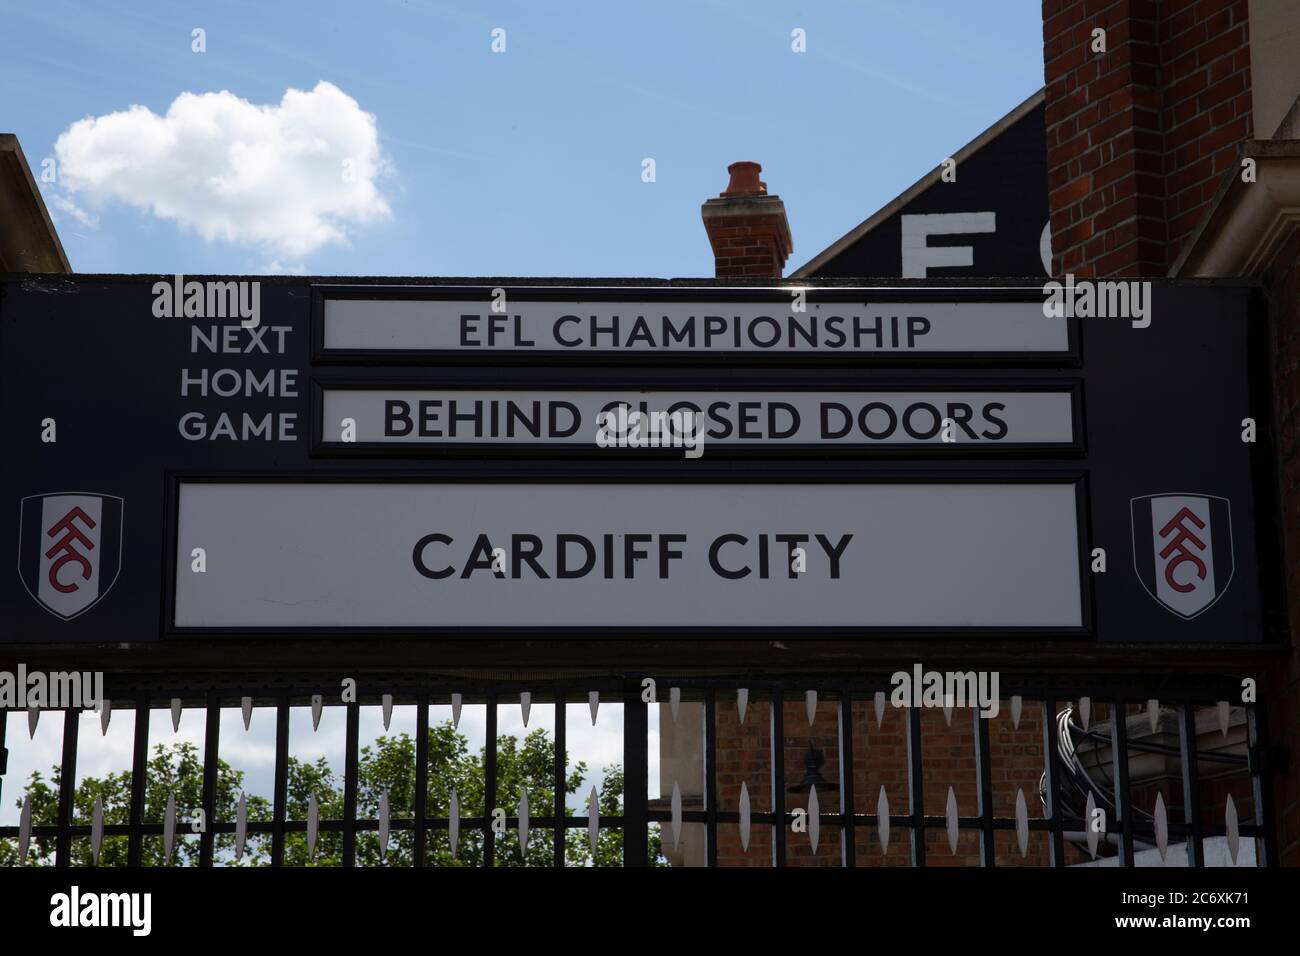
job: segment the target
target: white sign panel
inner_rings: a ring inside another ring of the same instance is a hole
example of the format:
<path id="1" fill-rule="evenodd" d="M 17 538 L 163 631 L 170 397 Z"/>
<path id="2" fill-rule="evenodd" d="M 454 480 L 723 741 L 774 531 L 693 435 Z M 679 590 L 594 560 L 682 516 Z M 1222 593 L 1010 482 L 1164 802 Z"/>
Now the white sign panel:
<path id="1" fill-rule="evenodd" d="M 1067 353 L 1069 349 L 1067 319 L 1045 317 L 1041 302 L 967 302 L 807 303 L 804 312 L 793 312 L 788 303 L 657 301 L 524 301 L 511 298 L 504 312 L 493 312 L 489 300 L 325 298 L 323 312 L 323 346 L 328 351 L 431 351 L 698 353 L 795 353 L 822 354 L 987 352 L 1008 353 Z"/>
<path id="2" fill-rule="evenodd" d="M 1076 628 L 1082 625 L 1080 565 L 1075 489 L 1070 483 L 744 483 L 375 483 L 183 483 L 180 488 L 174 623 L 192 628 L 593 627 L 612 630 L 643 627 Z M 204 548 L 206 570 L 194 571 L 190 555 Z"/>
<path id="3" fill-rule="evenodd" d="M 1070 392 L 921 391 L 855 392 L 503 390 L 324 389 L 323 438 L 325 442 L 487 444 L 494 443 L 596 445 L 601 426 L 617 420 L 601 417 L 622 409 L 643 414 L 688 412 L 695 415 L 706 442 L 841 445 L 928 444 L 942 445 L 1071 444 L 1075 438 Z"/>

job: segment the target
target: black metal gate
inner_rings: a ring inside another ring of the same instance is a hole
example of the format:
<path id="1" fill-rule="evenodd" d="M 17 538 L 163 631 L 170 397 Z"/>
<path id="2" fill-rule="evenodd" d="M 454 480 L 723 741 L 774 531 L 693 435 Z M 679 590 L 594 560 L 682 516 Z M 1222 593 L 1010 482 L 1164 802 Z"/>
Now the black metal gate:
<path id="1" fill-rule="evenodd" d="M 497 681 L 467 677 L 403 678 L 358 677 L 358 699 L 341 703 L 335 682 L 275 679 L 126 676 L 106 679 L 112 713 L 135 712 L 128 820 L 96 826 L 74 820 L 80 721 L 65 713 L 56 821 L 0 826 L 0 841 L 33 841 L 40 863 L 74 865 L 73 841 L 125 837 L 127 864 L 142 865 L 144 840 L 163 837 L 168 824 L 145 819 L 151 708 L 202 708 L 205 719 L 197 866 L 222 862 L 217 841 L 241 831 L 269 842 L 268 865 L 285 866 L 287 840 L 310 829 L 341 839 L 341 866 L 358 866 L 358 835 L 372 833 L 410 834 L 411 865 L 425 866 L 431 834 L 476 833 L 484 867 L 497 864 L 499 833 L 520 826 L 519 813 L 492 813 L 498 802 L 498 706 L 518 704 L 522 693 L 536 705 L 597 702 L 623 708 L 623 787 L 618 811 L 583 815 L 566 804 L 566 707 L 555 706 L 551 800 L 525 822 L 536 830 L 552 830 L 549 866 L 566 866 L 566 841 L 573 830 L 621 834 L 623 866 L 651 864 L 653 839 L 692 825 L 702 826 L 704 865 L 718 865 L 721 829 L 735 827 L 762 832 L 774 867 L 791 863 L 791 846 L 810 825 L 838 830 L 841 865 L 869 865 L 860 848 L 870 834 L 904 833 L 913 867 L 928 865 L 927 836 L 947 835 L 954 848 L 961 834 L 978 836 L 978 865 L 996 865 L 998 832 L 1044 834 L 1047 865 L 1068 866 L 1090 823 L 1082 807 L 1088 793 L 1107 821 L 1098 836 L 1124 866 L 1132 866 L 1138 847 L 1185 845 L 1189 866 L 1206 866 L 1206 840 L 1255 841 L 1257 865 L 1277 865 L 1269 761 L 1262 708 L 1253 703 L 1226 705 L 1241 688 L 1231 681 L 1193 678 L 1147 682 L 1130 678 L 1007 679 L 1002 706 L 1038 710 L 1036 734 L 1043 759 L 1037 802 L 1042 813 L 998 815 L 994 798 L 1001 751 L 987 720 L 960 706 L 950 718 L 959 729 L 965 721 L 972 741 L 976 812 L 962 815 L 926 802 L 924 782 L 937 761 L 923 726 L 923 707 L 903 708 L 907 806 L 884 808 L 860 791 L 860 780 L 874 786 L 871 750 L 854 743 L 870 724 L 854 716 L 880 706 L 878 696 L 894 690 L 888 678 L 852 680 L 826 675 L 738 678 L 627 674 L 606 677 Z M 288 796 L 290 708 L 311 706 L 316 695 L 322 707 L 342 707 L 347 715 L 341 808 L 337 815 L 312 821 L 293 817 Z M 414 793 L 410 813 L 386 819 L 358 813 L 361 708 L 380 704 L 415 706 Z M 222 712 L 250 706 L 275 710 L 275 768 L 269 820 L 222 819 L 217 800 Z M 482 764 L 482 808 L 455 816 L 429 803 L 430 707 L 452 703 L 483 705 L 486 727 Z M 676 708 L 682 701 L 699 720 L 702 794 L 690 809 L 651 799 L 649 773 L 651 708 Z M 764 810 L 735 809 L 719 800 L 720 777 L 733 771 L 719 753 L 719 714 L 729 719 L 742 698 L 767 710 L 769 806 Z M 831 813 L 800 806 L 787 752 L 791 708 L 807 704 L 832 709 L 838 809 Z M 1181 810 L 1160 821 L 1134 800 L 1130 767 L 1141 754 L 1176 760 L 1181 769 Z M 1202 805 L 1205 768 L 1211 763 L 1235 776 L 1244 795 L 1241 819 L 1210 820 Z M 1198 743 L 1207 715 L 1217 715 L 1227 730 L 1227 713 L 1245 729 L 1242 746 L 1210 751 Z M 1178 746 L 1134 737 L 1132 726 L 1154 704 L 1164 727 L 1177 726 Z M 24 711 L 0 711 L 0 774 L 6 773 L 6 752 L 20 745 Z M 1 796 L 13 806 L 23 782 L 0 775 Z M 1074 755 L 1088 746 L 1097 759 L 1090 773 Z M 1086 711 L 1109 715 L 1090 729 Z M 943 759 L 954 759 L 951 740 L 943 741 Z M 1103 759 L 1108 754 L 1108 775 L 1097 776 Z"/>

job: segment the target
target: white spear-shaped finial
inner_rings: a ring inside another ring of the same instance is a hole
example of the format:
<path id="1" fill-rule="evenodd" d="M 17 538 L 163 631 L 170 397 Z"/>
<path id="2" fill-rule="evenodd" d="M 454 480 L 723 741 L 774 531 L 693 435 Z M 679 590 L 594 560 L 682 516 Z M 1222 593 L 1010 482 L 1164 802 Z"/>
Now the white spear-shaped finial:
<path id="1" fill-rule="evenodd" d="M 20 814 L 18 844 L 19 865 L 25 865 L 27 861 L 31 833 L 32 819 L 32 810 L 31 795 L 29 791 L 25 794 Z"/>
<path id="2" fill-rule="evenodd" d="M 91 844 L 93 866 L 98 866 L 103 836 L 104 817 L 102 797 L 97 794 L 92 813 Z"/>
<path id="3" fill-rule="evenodd" d="M 1085 808 L 1086 843 L 1091 857 L 1095 860 L 1100 835 L 1096 820 L 1096 805 L 1094 796 L 1090 790 L 1087 798 Z"/>
<path id="4" fill-rule="evenodd" d="M 517 811 L 518 817 L 518 832 L 521 858 L 526 859 L 527 855 L 530 824 L 530 812 L 527 791 L 523 790 Z"/>
<path id="5" fill-rule="evenodd" d="M 818 847 L 820 832 L 820 809 L 819 800 L 815 786 L 810 786 L 807 813 L 808 832 L 812 851 L 815 855 Z"/>
<path id="6" fill-rule="evenodd" d="M 950 786 L 948 792 L 945 818 L 946 831 L 951 854 L 956 855 L 959 831 L 957 805 L 954 789 Z"/>
<path id="7" fill-rule="evenodd" d="M 313 792 L 308 798 L 307 829 L 307 841 L 309 857 L 314 859 L 315 849 L 317 841 L 319 821 L 319 804 L 316 796 Z"/>
<path id="8" fill-rule="evenodd" d="M 1015 809 L 1015 828 L 1018 847 L 1021 857 L 1026 856 L 1028 847 L 1029 834 L 1027 807 L 1023 790 L 1018 788 Z"/>
<path id="9" fill-rule="evenodd" d="M 890 812 L 888 797 L 884 786 L 881 785 L 877 803 L 877 833 L 882 855 L 886 854 L 890 838 Z"/>
<path id="10" fill-rule="evenodd" d="M 591 852 L 593 856 L 597 853 L 599 830 L 599 796 L 596 788 L 593 784 L 590 792 L 588 802 L 588 833 Z"/>
<path id="11" fill-rule="evenodd" d="M 235 858 L 236 862 L 241 861 L 245 851 L 247 832 L 247 794 L 241 793 L 236 816 L 236 833 Z"/>
<path id="12" fill-rule="evenodd" d="M 458 853 L 460 824 L 460 806 L 457 792 L 453 789 L 450 794 L 449 811 L 449 843 L 451 855 L 455 859 Z"/>
<path id="13" fill-rule="evenodd" d="M 169 793 L 165 810 L 164 825 L 164 858 L 167 863 L 171 861 L 174 842 L 176 817 L 176 806 L 174 794 Z"/>
<path id="14" fill-rule="evenodd" d="M 746 783 L 742 781 L 739 799 L 739 828 L 743 851 L 747 852 L 750 838 L 751 822 L 751 809 L 749 796 Z"/>
<path id="15" fill-rule="evenodd" d="M 1225 820 L 1226 838 L 1229 849 L 1231 862 L 1235 866 L 1237 862 L 1240 842 L 1239 823 L 1234 798 L 1229 794 L 1227 798 L 1225 810 Z"/>
<path id="16" fill-rule="evenodd" d="M 1168 828 L 1167 813 L 1162 794 L 1157 793 L 1154 815 L 1154 825 L 1157 848 L 1163 862 L 1166 858 L 1168 850 Z"/>

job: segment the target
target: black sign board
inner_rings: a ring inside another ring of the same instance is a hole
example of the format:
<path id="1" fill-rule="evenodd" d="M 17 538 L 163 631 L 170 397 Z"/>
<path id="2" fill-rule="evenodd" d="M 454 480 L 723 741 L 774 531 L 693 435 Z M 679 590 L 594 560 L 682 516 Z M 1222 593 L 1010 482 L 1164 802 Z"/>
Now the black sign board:
<path id="1" fill-rule="evenodd" d="M 1125 643 L 1255 643 L 1266 640 L 1273 503 L 1267 491 L 1266 399 L 1255 393 L 1248 287 L 1155 283 L 1144 315 L 1093 317 L 1076 294 L 1065 311 L 1045 310 L 1042 288 L 859 287 L 739 288 L 720 285 L 408 285 L 376 279 L 340 285 L 306 279 L 79 277 L 6 281 L 0 289 L 0 434 L 9 453 L 0 477 L 0 540 L 12 548 L 12 573 L 0 576 L 0 639 L 7 643 L 188 641 L 227 637 L 581 635 L 600 637 L 778 634 L 869 641 L 881 635 L 1070 638 Z M 694 414 L 695 441 L 629 441 L 627 412 Z"/>

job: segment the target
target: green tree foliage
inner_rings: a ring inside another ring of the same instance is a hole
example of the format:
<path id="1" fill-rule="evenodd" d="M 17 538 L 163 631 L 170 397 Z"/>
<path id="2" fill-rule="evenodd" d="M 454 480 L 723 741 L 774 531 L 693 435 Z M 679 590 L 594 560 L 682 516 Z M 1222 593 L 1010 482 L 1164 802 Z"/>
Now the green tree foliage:
<path id="1" fill-rule="evenodd" d="M 162 824 L 169 793 L 176 797 L 176 836 L 172 857 L 165 861 L 162 837 L 145 837 L 142 856 L 146 865 L 196 865 L 200 846 L 188 823 L 202 804 L 202 763 L 194 744 L 158 745 L 148 763 L 144 821 Z M 310 796 L 316 796 L 321 824 L 313 854 L 309 854 L 305 831 L 291 831 L 285 837 L 286 866 L 339 866 L 342 861 L 342 831 L 334 822 L 343 819 L 343 784 L 323 757 L 310 763 L 290 757 L 287 770 L 287 820 L 306 821 Z M 453 789 L 459 798 L 461 818 L 486 816 L 484 753 L 470 754 L 466 738 L 447 722 L 429 728 L 427 816 L 448 817 Z M 357 817 L 377 820 L 383 793 L 388 795 L 390 820 L 395 823 L 415 817 L 415 741 L 406 733 L 378 738 L 359 752 Z M 554 814 L 554 742 L 539 728 L 520 740 L 512 736 L 498 737 L 496 805 L 513 818 L 526 788 L 532 818 Z M 103 800 L 105 825 L 128 823 L 131 774 L 126 771 L 101 778 L 85 778 L 75 792 L 74 824 L 90 824 L 96 797 Z M 565 865 L 622 866 L 622 831 L 602 827 L 593 856 L 585 825 L 565 829 Z M 554 863 L 552 833 L 530 827 L 525 855 L 514 827 L 496 837 L 494 860 L 496 866 L 548 866 Z M 427 866 L 482 866 L 483 832 L 463 822 L 454 857 L 445 830 L 427 830 Z M 414 860 L 413 831 L 392 826 L 383 860 L 376 831 L 357 831 L 357 865 L 410 867 Z M 56 825 L 61 768 L 55 766 L 48 780 L 34 772 L 23 793 L 31 796 L 33 826 Z M 216 820 L 230 823 L 235 819 L 245 774 L 218 760 Z M 609 767 L 598 790 L 601 817 L 622 815 L 623 772 L 619 766 Z M 242 865 L 268 865 L 270 860 L 270 835 L 249 833 Z M 99 865 L 126 866 L 126 837 L 104 837 Z M 54 838 L 32 837 L 27 865 L 48 865 L 53 862 Z M 249 823 L 272 820 L 272 805 L 264 796 L 247 796 Z M 588 768 L 578 761 L 564 780 L 565 798 L 576 795 Z M 215 836 L 217 860 L 233 866 L 234 834 Z M 92 865 L 89 839 L 76 839 L 72 849 L 73 865 Z M 0 866 L 17 864 L 17 841 L 0 840 Z M 653 865 L 666 865 L 657 835 L 651 833 L 649 858 Z M 565 808 L 566 815 L 587 818 L 584 809 Z"/>

